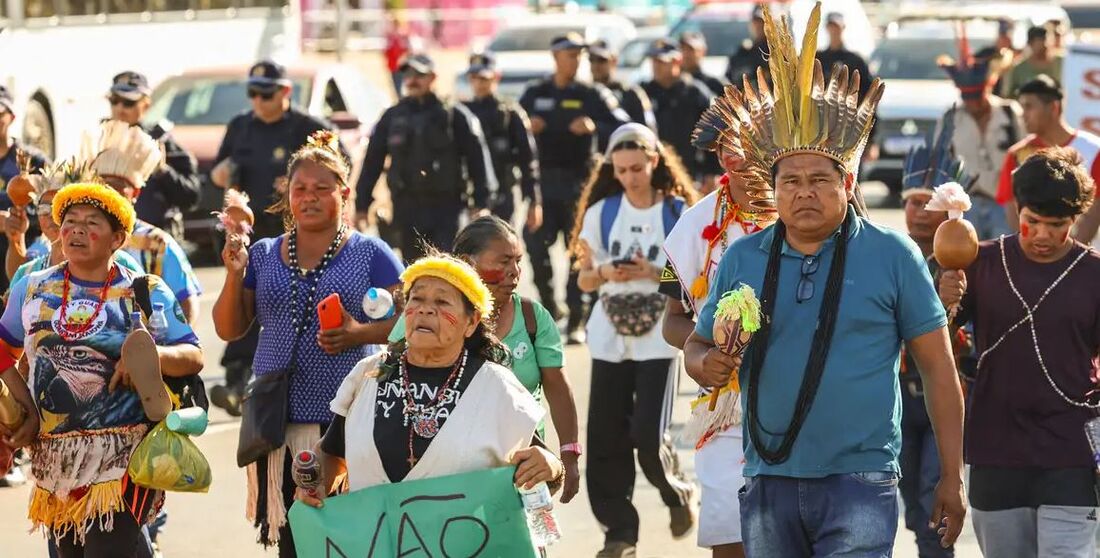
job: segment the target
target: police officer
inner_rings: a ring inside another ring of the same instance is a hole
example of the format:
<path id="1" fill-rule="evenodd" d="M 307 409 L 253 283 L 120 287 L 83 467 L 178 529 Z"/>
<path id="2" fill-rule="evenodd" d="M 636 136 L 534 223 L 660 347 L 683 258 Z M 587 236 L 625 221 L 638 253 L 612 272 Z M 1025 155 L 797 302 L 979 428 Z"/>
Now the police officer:
<path id="1" fill-rule="evenodd" d="M 845 48 L 843 37 L 845 26 L 843 15 L 837 12 L 833 12 L 826 15 L 826 30 L 829 36 L 829 43 L 827 48 L 817 52 L 816 57 L 820 62 L 824 72 L 828 73 L 835 63 L 846 64 L 850 73 L 857 70 L 860 75 L 860 97 L 866 94 L 872 81 L 868 65 L 864 58 L 858 54 Z"/>
<path id="2" fill-rule="evenodd" d="M 178 239 L 182 239 L 183 229 L 183 213 L 196 206 L 201 197 L 201 182 L 195 158 L 175 141 L 170 134 L 172 123 L 166 120 L 150 125 L 143 124 L 143 119 L 151 104 L 151 90 L 144 75 L 130 70 L 115 76 L 107 97 L 111 108 L 111 118 L 138 126 L 163 145 L 166 157 L 165 164 L 150 177 L 135 204 L 138 218 L 167 232 Z"/>
<path id="3" fill-rule="evenodd" d="M 292 84 L 284 67 L 269 59 L 254 64 L 248 74 L 247 91 L 253 109 L 237 115 L 229 123 L 211 173 L 211 180 L 217 187 L 240 189 L 250 196 L 250 206 L 255 216 L 254 239 L 276 237 L 284 232 L 282 217 L 264 212 L 286 191 L 285 176 L 289 156 L 302 146 L 313 132 L 323 129 L 333 129 L 331 125 L 304 112 L 292 104 Z M 235 416 L 240 415 L 240 397 L 251 374 L 251 367 L 258 340 L 258 325 L 254 323 L 244 338 L 228 344 L 221 363 L 226 369 L 226 386 L 214 386 L 210 394 L 211 402 Z M 341 145 L 342 152 L 347 156 L 347 150 Z"/>
<path id="4" fill-rule="evenodd" d="M 652 65 L 654 79 L 641 84 L 652 101 L 658 124 L 658 136 L 662 142 L 672 146 L 694 178 L 707 186 L 713 186 L 714 178 L 722 172 L 713 153 L 700 150 L 694 147 L 691 140 L 693 130 L 703 113 L 707 110 L 714 95 L 706 86 L 682 70 L 682 54 L 675 42 L 662 39 L 654 42 L 648 52 Z"/>
<path id="5" fill-rule="evenodd" d="M 32 146 L 22 144 L 14 135 L 12 125 L 15 117 L 14 106 L 14 98 L 7 88 L 0 84 L 0 185 L 5 185 L 20 172 L 18 161 L 18 153 L 22 151 L 28 156 L 31 170 L 38 170 L 48 164 L 47 157 Z M 0 253 L 6 254 L 10 250 L 15 252 L 14 257 L 22 261 L 38 256 L 45 252 L 35 253 L 35 245 L 28 246 L 26 241 L 40 238 L 37 220 L 30 218 L 30 206 L 27 212 L 8 215 L 13 206 L 5 190 L 0 192 L 0 218 L 4 219 L 5 234 L 0 236 Z M 6 291 L 8 286 L 8 273 L 0 273 L 0 290 Z"/>
<path id="6" fill-rule="evenodd" d="M 656 131 L 656 122 L 649 97 L 642 88 L 636 85 L 629 86 L 614 78 L 614 72 L 618 62 L 618 57 L 608 46 L 605 40 L 600 39 L 588 45 L 588 54 L 593 81 L 609 89 L 616 97 L 621 107 L 629 116 L 631 121 L 642 124 Z"/>
<path id="7" fill-rule="evenodd" d="M 490 53 L 472 55 L 466 74 L 473 92 L 473 100 L 463 103 L 478 119 L 488 147 L 499 188 L 490 203 L 490 212 L 512 223 L 515 210 L 515 199 L 514 188 L 518 183 L 522 197 L 528 204 L 525 228 L 536 231 L 542 224 L 542 202 L 535 142 L 530 130 L 530 124 L 526 114 L 519 105 L 503 99 L 497 93 L 500 75 L 495 66 L 495 59 Z"/>
<path id="8" fill-rule="evenodd" d="M 764 53 L 768 50 L 764 30 L 763 7 L 759 5 L 753 7 L 750 31 L 751 38 L 746 40 L 736 52 L 730 56 L 726 73 L 727 82 L 740 86 L 743 82 L 743 76 L 747 76 L 755 88 L 756 74 L 756 69 L 762 66 L 766 68 L 767 63 Z"/>
<path id="9" fill-rule="evenodd" d="M 372 192 L 383 171 L 386 157 L 391 158 L 386 177 L 393 205 L 393 224 L 401 236 L 397 242 L 406 261 L 411 262 L 425 254 L 423 240 L 447 252 L 458 230 L 460 216 L 468 209 L 473 215 L 488 208 L 491 195 L 498 190 L 495 175 L 490 167 L 490 156 L 477 118 L 462 104 L 439 98 L 433 91 L 436 76 L 434 62 L 426 54 L 408 56 L 399 69 L 403 73 L 405 97 L 381 116 L 372 135 L 374 139 L 368 145 L 357 187 L 357 211 L 362 215 L 368 210 L 373 200 Z"/>
<path id="10" fill-rule="evenodd" d="M 719 78 L 706 74 L 702 67 L 702 61 L 706 57 L 708 46 L 704 35 L 697 31 L 687 31 L 680 35 L 679 44 L 683 57 L 683 70 L 688 73 L 697 81 L 701 82 L 716 95 L 721 95 L 724 89 L 725 83 Z"/>
<path id="11" fill-rule="evenodd" d="M 554 297 L 553 271 L 548 248 L 557 241 L 559 235 L 566 236 L 574 223 L 575 205 L 588 174 L 595 152 L 607 142 L 615 128 L 630 121 L 612 93 L 606 87 L 578 82 L 576 78 L 581 52 L 586 46 L 584 39 L 576 32 L 553 38 L 550 48 L 555 62 L 555 71 L 552 76 L 533 82 L 521 96 L 520 103 L 530 117 L 538 148 L 544 209 L 544 222 L 541 228 L 525 236 L 534 276 L 545 279 L 537 283 L 542 304 L 548 308 L 556 319 L 563 315 Z M 566 301 L 569 308 L 567 331 L 569 342 L 575 344 L 583 341 L 584 335 L 582 328 L 586 318 L 583 298 L 573 271 L 566 285 Z"/>

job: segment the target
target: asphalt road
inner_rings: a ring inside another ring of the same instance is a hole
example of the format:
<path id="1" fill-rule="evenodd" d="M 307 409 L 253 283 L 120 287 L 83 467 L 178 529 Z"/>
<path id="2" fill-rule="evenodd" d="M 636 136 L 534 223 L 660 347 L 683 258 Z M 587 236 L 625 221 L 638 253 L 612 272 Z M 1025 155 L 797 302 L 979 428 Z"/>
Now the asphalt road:
<path id="1" fill-rule="evenodd" d="M 212 464 L 214 483 L 210 493 L 203 495 L 170 494 L 167 506 L 171 519 L 161 538 L 162 549 L 167 557 L 215 557 L 230 556 L 245 558 L 276 555 L 255 545 L 255 534 L 244 517 L 245 476 L 234 464 L 239 422 L 218 410 L 211 413 L 212 424 L 208 432 L 195 440 Z M 694 546 L 694 534 L 686 540 L 673 541 L 668 529 L 669 517 L 656 492 L 639 472 L 634 501 L 639 510 L 642 523 L 639 557 L 702 557 L 710 554 Z M 27 534 L 26 506 L 30 488 L 0 488 L 0 558 L 42 557 L 46 555 L 44 540 L 39 534 Z M 562 541 L 552 549 L 551 556 L 576 557 L 593 556 L 602 545 L 602 534 L 591 513 L 583 484 L 581 492 L 571 504 L 557 506 L 557 513 L 565 535 Z M 197 271 L 205 293 L 202 297 L 203 309 L 196 330 L 204 345 L 206 367 L 202 374 L 209 386 L 219 382 L 223 372 L 218 363 L 224 344 L 214 333 L 209 309 L 220 288 L 224 272 L 219 268 L 204 268 Z M 571 347 L 566 350 L 567 368 L 575 390 L 583 428 L 588 403 L 589 359 L 585 347 Z M 682 381 L 674 418 L 674 427 L 677 431 L 687 415 L 687 404 L 693 392 L 691 380 L 685 377 Z M 902 557 L 917 557 L 912 536 L 901 524 L 895 554 Z M 877 221 L 896 228 L 904 227 L 901 211 L 876 209 L 871 216 Z M 957 548 L 958 557 L 980 556 L 969 527 Z M 681 461 L 693 477 L 693 457 L 689 446 L 681 445 Z M 521 289 L 528 295 L 535 294 L 528 272 Z M 564 256 L 559 252 L 555 264 L 565 268 Z M 881 197 L 871 185 L 869 196 L 873 199 Z M 551 439 L 551 447 L 556 447 L 557 441 Z"/>

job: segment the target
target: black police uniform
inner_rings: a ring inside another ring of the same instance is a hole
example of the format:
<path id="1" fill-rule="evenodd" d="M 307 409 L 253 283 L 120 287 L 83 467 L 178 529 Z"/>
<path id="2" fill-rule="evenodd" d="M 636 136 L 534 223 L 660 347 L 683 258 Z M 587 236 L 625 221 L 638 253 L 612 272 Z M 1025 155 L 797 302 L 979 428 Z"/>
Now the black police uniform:
<path id="1" fill-rule="evenodd" d="M 691 73 L 691 76 L 698 82 L 705 86 L 713 96 L 719 96 L 723 94 L 726 83 L 716 77 L 705 74 L 701 68 Z"/>
<path id="2" fill-rule="evenodd" d="M 821 50 L 816 53 L 817 60 L 820 61 L 824 75 L 828 76 L 834 64 L 839 63 L 847 66 L 851 77 L 853 71 L 858 70 L 860 75 L 860 99 L 864 96 L 869 89 L 872 79 L 867 62 L 860 55 L 845 48 L 841 48 L 836 50 L 830 49 Z"/>
<path id="3" fill-rule="evenodd" d="M 747 40 L 729 59 L 725 78 L 731 83 L 740 87 L 743 82 L 743 76 L 747 75 L 751 84 L 756 85 L 757 68 L 762 66 L 767 70 L 767 61 L 765 57 L 767 50 L 767 44 L 765 39 L 762 37 L 754 42 Z M 766 78 L 770 80 L 770 75 L 765 71 Z"/>
<path id="4" fill-rule="evenodd" d="M 522 108 L 495 95 L 491 95 L 463 103 L 479 121 L 489 152 L 498 187 L 489 205 L 491 212 L 511 223 L 515 210 L 514 188 L 518 183 L 523 199 L 534 205 L 541 205 L 541 189 L 539 185 L 539 171 L 535 143 L 527 116 Z"/>
<path id="5" fill-rule="evenodd" d="M 157 227 L 167 231 L 177 238 L 182 238 L 182 214 L 198 205 L 201 194 L 201 180 L 195 158 L 174 140 L 170 133 L 172 125 L 169 121 L 143 127 L 144 131 L 163 145 L 166 157 L 165 166 L 151 175 L 136 202 L 135 207 L 138 218 Z"/>
<path id="6" fill-rule="evenodd" d="M 489 168 L 488 151 L 477 119 L 463 104 L 440 100 L 433 92 L 422 98 L 405 97 L 383 114 L 377 124 L 367 149 L 357 187 L 357 211 L 368 211 L 373 199 L 373 189 L 383 170 L 386 157 L 390 156 L 390 165 L 386 174 L 393 204 L 393 223 L 401 236 L 397 243 L 405 260 L 411 262 L 424 254 L 421 237 L 440 250 L 449 251 L 457 233 L 459 217 L 469 205 L 472 184 L 472 201 L 474 207 L 487 209 L 491 193 L 496 190 L 496 177 Z"/>
<path id="7" fill-rule="evenodd" d="M 231 182 L 251 197 L 250 206 L 255 215 L 254 239 L 274 237 L 282 234 L 284 230 L 281 216 L 269 214 L 263 211 L 277 200 L 275 180 L 285 177 L 290 156 L 303 145 L 311 134 L 322 129 L 335 130 L 331 125 L 292 106 L 281 119 L 273 123 L 267 123 L 259 119 L 249 110 L 233 118 L 228 125 L 224 139 L 214 161 L 215 165 L 228 158 L 238 165 L 236 174 Z M 341 150 L 347 157 L 347 152 L 341 143 Z"/>
<path id="8" fill-rule="evenodd" d="M 657 121 L 658 136 L 661 141 L 672 146 L 683 162 L 688 171 L 697 179 L 703 176 L 722 174 L 717 159 L 713 153 L 700 150 L 694 147 L 691 142 L 692 132 L 704 111 L 708 109 L 713 96 L 706 86 L 694 80 L 689 75 L 685 75 L 668 88 L 664 88 L 654 80 L 647 81 L 642 86 L 652 101 Z"/>
<path id="9" fill-rule="evenodd" d="M 277 201 L 278 195 L 275 189 L 275 180 L 286 175 L 289 157 L 302 146 L 314 131 L 333 128 L 328 124 L 292 106 L 281 119 L 273 123 L 265 123 L 249 110 L 233 118 L 228 125 L 225 136 L 214 161 L 215 165 L 226 159 L 231 159 L 238 167 L 231 181 L 232 185 L 239 188 L 250 196 L 250 207 L 255 215 L 254 240 L 279 236 L 285 231 L 281 216 L 266 213 L 265 209 Z M 226 370 L 226 385 L 232 391 L 241 393 L 251 374 L 251 367 L 258 342 L 259 327 L 255 322 L 243 338 L 228 343 L 221 362 Z M 341 144 L 341 150 L 346 156 L 347 152 Z"/>
<path id="10" fill-rule="evenodd" d="M 6 154 L 0 158 L 0 185 L 4 185 L 4 190 L 0 192 L 0 210 L 11 210 L 13 205 L 6 191 L 6 184 L 14 177 L 19 174 L 20 170 L 17 163 L 17 150 L 23 150 L 30 158 L 30 164 L 32 171 L 41 169 L 49 164 L 48 158 L 41 152 L 34 147 L 21 144 L 17 139 L 13 139 L 13 143 Z M 37 220 L 34 216 L 30 206 L 28 206 L 29 228 L 25 235 L 26 242 L 28 245 L 41 234 Z M 6 235 L 0 233 L 0 253 L 6 253 L 9 247 L 9 243 Z M 6 291 L 9 285 L 9 280 L 6 273 L 0 273 L 0 291 Z"/>
<path id="11" fill-rule="evenodd" d="M 556 242 L 559 234 L 568 240 L 574 221 L 577 201 L 592 164 L 595 151 L 607 143 L 615 129 L 631 120 L 620 107 L 614 95 L 608 88 L 574 81 L 563 88 L 556 86 L 552 76 L 532 83 L 521 96 L 520 103 L 531 117 L 538 117 L 546 121 L 545 129 L 536 136 L 543 189 L 544 218 L 542 227 L 532 233 L 524 232 L 534 274 L 542 303 L 556 313 L 558 307 L 554 295 L 549 247 Z M 566 287 L 566 301 L 570 311 L 570 330 L 580 326 L 585 313 L 583 296 L 576 281 L 576 272 L 571 272 Z M 568 129 L 574 120 L 586 116 L 594 121 L 597 133 L 592 136 L 577 136 Z"/>
<path id="12" fill-rule="evenodd" d="M 626 113 L 632 122 L 642 124 L 656 131 L 657 124 L 651 101 L 645 91 L 639 85 L 629 86 L 620 81 L 614 80 L 603 84 L 607 88 L 614 94 L 620 106 Z"/>

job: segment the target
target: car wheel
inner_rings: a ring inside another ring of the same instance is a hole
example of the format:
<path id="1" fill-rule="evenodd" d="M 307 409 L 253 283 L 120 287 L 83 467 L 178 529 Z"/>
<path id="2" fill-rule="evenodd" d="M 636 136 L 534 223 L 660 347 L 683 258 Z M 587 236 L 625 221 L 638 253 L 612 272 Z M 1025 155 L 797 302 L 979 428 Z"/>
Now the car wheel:
<path id="1" fill-rule="evenodd" d="M 27 104 L 24 115 L 22 136 L 25 143 L 34 147 L 41 151 L 51 159 L 55 158 L 54 130 L 50 113 L 43 99 L 34 96 Z"/>

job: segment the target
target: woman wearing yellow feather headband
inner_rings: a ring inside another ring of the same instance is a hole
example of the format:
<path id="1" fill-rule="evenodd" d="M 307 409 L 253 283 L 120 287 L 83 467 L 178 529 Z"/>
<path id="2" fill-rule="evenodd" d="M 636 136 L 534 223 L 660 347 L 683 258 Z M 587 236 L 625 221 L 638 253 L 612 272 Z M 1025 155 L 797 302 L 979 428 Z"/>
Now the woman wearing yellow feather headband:
<path id="1" fill-rule="evenodd" d="M 821 3 L 812 11 L 800 54 L 788 29 L 765 9 L 765 30 L 768 42 L 770 83 L 760 71 L 758 91 L 747 82 L 731 103 L 740 123 L 739 137 L 747 163 L 742 175 L 774 185 L 778 222 L 731 245 L 723 258 L 685 349 L 686 366 L 694 379 L 707 386 L 725 386 L 736 369 L 744 403 L 745 485 L 740 494 L 742 534 L 748 556 L 890 555 L 898 524 L 897 482 L 900 429 L 898 366 L 901 343 L 906 341 L 921 370 L 943 466 L 932 519 L 942 528 L 944 544 L 954 543 L 965 516 L 961 478 L 962 397 L 949 347 L 945 315 L 918 248 L 907 237 L 867 221 L 855 174 L 884 85 L 876 79 L 860 102 L 859 75 L 842 66 L 831 68 L 828 82 L 814 58 Z M 742 363 L 716 347 L 712 331 L 720 298 L 745 283 L 760 295 L 762 325 L 750 340 Z"/>
<path id="2" fill-rule="evenodd" d="M 241 338 L 255 321 L 260 325 L 259 341 L 252 363 L 255 374 L 253 394 L 237 407 L 243 412 L 241 437 L 237 455 L 238 464 L 246 469 L 248 484 L 246 517 L 260 529 L 260 541 L 266 545 L 278 544 L 282 556 L 293 555 L 294 545 L 285 519 L 293 489 L 283 470 L 289 454 L 312 448 L 333 418 L 329 405 L 346 375 L 365 357 L 374 354 L 376 344 L 383 344 L 396 318 L 371 319 L 362 303 L 371 288 L 397 291 L 403 266 L 386 243 L 349 229 L 346 219 L 350 193 L 348 182 L 349 166 L 331 132 L 321 130 L 290 158 L 287 173 L 289 182 L 285 198 L 269 210 L 283 218 L 288 232 L 275 238 L 264 238 L 249 246 L 235 233 L 229 234 L 222 255 L 227 274 L 213 311 L 216 334 L 227 341 Z M 326 319 L 326 328 L 320 327 L 318 306 L 324 299 L 336 320 L 335 326 Z M 240 394 L 218 385 L 221 397 L 239 399 Z M 261 490 L 261 486 L 277 486 L 281 490 Z M 218 392 L 212 390 L 212 398 L 218 404 Z"/>

